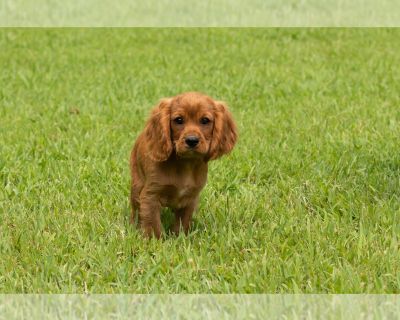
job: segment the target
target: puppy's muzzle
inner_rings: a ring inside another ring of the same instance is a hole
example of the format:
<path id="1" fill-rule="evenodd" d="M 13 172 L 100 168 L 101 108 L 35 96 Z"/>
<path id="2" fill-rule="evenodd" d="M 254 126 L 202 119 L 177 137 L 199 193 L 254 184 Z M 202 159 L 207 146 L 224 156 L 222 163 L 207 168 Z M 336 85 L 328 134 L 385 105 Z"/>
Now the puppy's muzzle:
<path id="1" fill-rule="evenodd" d="M 199 141 L 199 138 L 195 136 L 191 135 L 192 136 L 187 136 L 185 139 L 185 141 L 186 145 L 190 148 L 194 148 L 198 145 Z"/>

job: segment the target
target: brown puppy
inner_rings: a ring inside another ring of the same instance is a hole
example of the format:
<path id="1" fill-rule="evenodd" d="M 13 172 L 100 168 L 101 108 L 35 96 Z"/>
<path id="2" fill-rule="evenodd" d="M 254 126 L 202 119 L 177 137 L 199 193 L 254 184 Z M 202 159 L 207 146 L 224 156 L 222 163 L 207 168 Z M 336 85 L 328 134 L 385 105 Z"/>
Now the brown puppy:
<path id="1" fill-rule="evenodd" d="M 199 194 L 207 181 L 208 161 L 216 159 L 231 151 L 237 140 L 236 126 L 226 105 L 200 93 L 189 92 L 170 98 L 162 99 L 158 105 L 154 108 L 144 130 L 137 139 L 131 154 L 130 164 L 132 181 L 131 186 L 131 223 L 134 223 L 136 211 L 139 211 L 139 223 L 144 234 L 149 237 L 153 235 L 160 239 L 161 233 L 161 227 L 160 212 L 162 207 L 170 207 L 175 214 L 175 221 L 172 232 L 179 233 L 181 227 L 186 234 L 188 232 L 193 212 L 197 206 Z"/>

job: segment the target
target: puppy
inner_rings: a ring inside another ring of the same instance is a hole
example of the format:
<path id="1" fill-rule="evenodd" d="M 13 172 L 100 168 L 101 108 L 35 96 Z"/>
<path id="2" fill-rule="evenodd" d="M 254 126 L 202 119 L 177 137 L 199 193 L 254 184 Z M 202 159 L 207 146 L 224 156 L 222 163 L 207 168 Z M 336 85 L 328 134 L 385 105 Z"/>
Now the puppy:
<path id="1" fill-rule="evenodd" d="M 216 101 L 205 95 L 195 92 L 188 92 L 169 98 L 162 99 L 153 110 L 144 130 L 138 137 L 131 153 L 130 163 L 131 175 L 131 215 L 130 222 L 134 224 L 137 211 L 139 214 L 138 219 L 141 229 L 147 237 L 161 237 L 161 226 L 160 213 L 162 207 L 168 207 L 175 213 L 175 220 L 172 231 L 177 234 L 182 230 L 187 234 L 189 229 L 193 213 L 199 201 L 199 194 L 205 185 L 207 180 L 208 162 L 230 152 L 233 148 L 237 139 L 237 130 L 233 119 L 224 102 Z"/>

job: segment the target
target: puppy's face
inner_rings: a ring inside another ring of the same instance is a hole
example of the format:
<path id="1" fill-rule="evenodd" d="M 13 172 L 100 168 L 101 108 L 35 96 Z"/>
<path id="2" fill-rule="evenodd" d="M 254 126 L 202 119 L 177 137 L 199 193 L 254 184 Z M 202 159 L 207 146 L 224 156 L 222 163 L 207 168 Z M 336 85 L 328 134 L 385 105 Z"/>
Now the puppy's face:
<path id="1" fill-rule="evenodd" d="M 203 158 L 208 161 L 216 159 L 230 152 L 236 143 L 237 137 L 236 126 L 226 105 L 222 102 L 216 101 L 205 95 L 195 92 L 188 92 L 171 98 L 165 98 L 154 108 L 145 128 L 145 133 L 148 155 L 153 161 L 164 161 L 168 159 L 174 151 L 179 158 Z"/>
<path id="2" fill-rule="evenodd" d="M 171 103 L 170 120 L 171 138 L 176 154 L 181 158 L 187 158 L 202 157 L 206 156 L 209 152 L 213 134 L 215 115 L 215 104 L 213 100 L 206 96 L 194 94 L 189 94 L 176 97 Z"/>

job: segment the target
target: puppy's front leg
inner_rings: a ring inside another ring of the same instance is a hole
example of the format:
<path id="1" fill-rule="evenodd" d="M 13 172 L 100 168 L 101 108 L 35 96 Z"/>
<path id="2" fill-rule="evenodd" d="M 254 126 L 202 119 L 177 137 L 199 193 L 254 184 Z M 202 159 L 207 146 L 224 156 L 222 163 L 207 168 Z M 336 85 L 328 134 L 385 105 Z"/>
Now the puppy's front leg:
<path id="1" fill-rule="evenodd" d="M 149 238 L 154 235 L 158 240 L 161 236 L 161 222 L 160 218 L 161 206 L 159 201 L 156 197 L 149 195 L 143 194 L 140 198 L 140 206 L 139 219 L 141 228 L 144 234 Z"/>
<path id="2" fill-rule="evenodd" d="M 172 229 L 173 233 L 178 234 L 179 234 L 181 226 L 186 235 L 188 234 L 193 214 L 197 206 L 198 199 L 195 199 L 194 201 L 187 206 L 183 208 L 177 209 L 174 210 L 175 216 L 175 221 Z"/>

